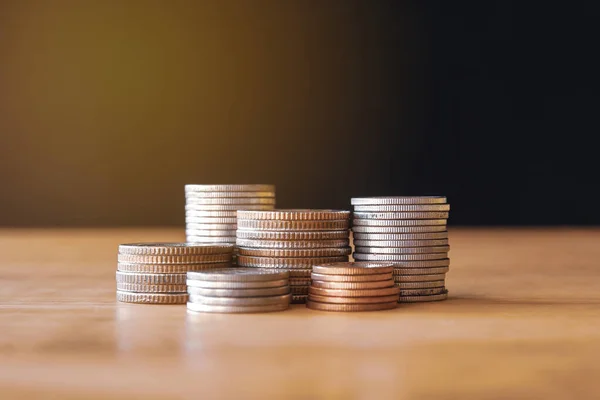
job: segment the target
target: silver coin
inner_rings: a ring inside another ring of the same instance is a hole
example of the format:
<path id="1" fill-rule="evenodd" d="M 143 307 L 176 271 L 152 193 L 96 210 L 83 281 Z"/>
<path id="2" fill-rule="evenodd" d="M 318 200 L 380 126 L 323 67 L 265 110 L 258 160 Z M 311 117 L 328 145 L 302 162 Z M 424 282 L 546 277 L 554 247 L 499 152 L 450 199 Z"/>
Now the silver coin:
<path id="1" fill-rule="evenodd" d="M 192 236 L 204 236 L 235 237 L 235 234 L 236 230 L 208 230 L 190 229 L 186 229 L 186 235 L 187 237 Z"/>
<path id="2" fill-rule="evenodd" d="M 189 302 L 194 303 L 208 305 L 237 306 L 239 307 L 252 306 L 270 305 L 279 304 L 290 304 L 292 294 L 285 294 L 285 295 L 258 297 L 215 297 L 199 295 L 189 295 Z"/>
<path id="3" fill-rule="evenodd" d="M 186 273 L 170 274 L 135 273 L 118 271 L 116 273 L 116 282 L 119 283 L 142 284 L 167 285 L 185 285 L 186 279 Z"/>
<path id="4" fill-rule="evenodd" d="M 405 204 L 442 204 L 447 202 L 446 196 L 390 196 L 388 197 L 371 197 L 351 198 L 351 205 L 392 205 L 396 204 L 400 205 Z"/>
<path id="5" fill-rule="evenodd" d="M 381 247 L 394 248 L 417 247 L 447 246 L 448 246 L 448 239 L 420 240 L 396 240 L 392 241 L 388 240 L 364 240 L 355 238 L 354 243 L 355 247 Z"/>
<path id="6" fill-rule="evenodd" d="M 348 261 L 348 256 L 324 257 L 288 258 L 268 257 L 262 257 L 239 255 L 237 259 L 238 265 L 250 267 L 254 266 L 258 267 L 281 268 L 291 269 L 300 268 L 302 269 L 311 268 L 315 265 L 327 263 Z"/>
<path id="7" fill-rule="evenodd" d="M 434 226 L 438 228 L 431 228 L 433 229 L 439 229 L 440 225 L 446 231 L 447 219 L 379 219 L 361 218 L 355 215 L 352 222 L 354 227 L 359 226 L 371 226 L 394 227 L 422 227 Z"/>
<path id="8" fill-rule="evenodd" d="M 233 246 L 225 245 L 208 245 L 184 243 L 130 243 L 126 244 L 120 244 L 118 250 L 120 254 L 143 255 L 172 255 L 176 256 L 183 255 L 193 255 L 216 254 L 230 253 L 233 249 Z"/>
<path id="9" fill-rule="evenodd" d="M 254 297 L 271 296 L 282 295 L 291 293 L 289 286 L 280 286 L 282 287 L 251 289 L 216 289 L 193 287 L 188 287 L 187 290 L 189 295 L 199 295 L 217 297 Z"/>
<path id="10" fill-rule="evenodd" d="M 355 231 L 353 235 L 355 242 L 356 240 L 377 241 L 394 241 L 417 240 L 434 240 L 447 239 L 448 235 L 447 231 L 442 232 L 420 233 L 363 233 Z"/>
<path id="11" fill-rule="evenodd" d="M 209 313 L 255 313 L 270 312 L 283 311 L 289 308 L 289 304 L 262 305 L 260 306 L 242 306 L 244 307 L 236 306 L 210 305 L 187 302 L 187 308 L 189 311 Z"/>
<path id="12" fill-rule="evenodd" d="M 412 247 L 376 247 L 356 246 L 354 250 L 358 253 L 367 254 L 419 254 L 442 253 L 446 254 L 450 251 L 450 246 L 434 246 Z"/>
<path id="13" fill-rule="evenodd" d="M 354 208 L 354 212 L 417 212 L 450 211 L 450 204 L 428 204 L 426 205 L 356 205 Z"/>
<path id="14" fill-rule="evenodd" d="M 449 258 L 441 258 L 443 259 L 423 260 L 402 260 L 393 262 L 393 264 L 396 269 L 399 268 L 409 269 L 412 268 L 422 268 L 443 267 L 447 267 L 451 264 Z"/>
<path id="15" fill-rule="evenodd" d="M 191 264 L 214 263 L 231 261 L 231 252 L 226 254 L 191 255 L 144 255 L 122 254 L 118 254 L 117 258 L 119 263 L 129 263 L 152 264 Z"/>
<path id="16" fill-rule="evenodd" d="M 236 245 L 240 247 L 251 248 L 287 249 L 305 249 L 328 248 L 341 248 L 349 246 L 349 239 L 327 240 L 273 240 L 251 239 L 246 239 L 236 238 Z"/>
<path id="17" fill-rule="evenodd" d="M 189 271 L 203 270 L 210 269 L 231 267 L 232 261 L 217 263 L 191 264 L 151 264 L 129 263 L 118 263 L 117 269 L 120 271 L 127 272 L 154 273 L 158 274 L 173 273 L 185 273 Z"/>
<path id="18" fill-rule="evenodd" d="M 222 204 L 235 205 L 240 205 L 265 204 L 275 204 L 275 199 L 270 197 L 258 198 L 199 198 L 193 197 L 195 198 L 188 197 L 186 200 L 186 205 L 218 205 Z M 257 212 L 260 210 L 256 210 Z"/>
<path id="19" fill-rule="evenodd" d="M 244 192 L 236 191 L 202 192 L 197 192 L 189 191 L 185 193 L 185 198 L 250 198 L 275 198 L 275 192 L 271 191 L 248 191 Z"/>
<path id="20" fill-rule="evenodd" d="M 401 289 L 415 289 L 438 288 L 443 288 L 445 284 L 445 280 L 440 280 L 436 281 L 414 282 L 395 282 L 395 285 Z"/>
<path id="21" fill-rule="evenodd" d="M 187 279 L 186 284 L 190 287 L 197 287 L 211 289 L 249 289 L 272 288 L 276 287 L 289 286 L 289 280 L 287 279 L 264 281 L 230 282 L 232 281 L 209 281 L 193 279 Z"/>
<path id="22" fill-rule="evenodd" d="M 445 280 L 446 274 L 444 273 L 438 273 L 440 274 L 420 275 L 397 275 L 393 278 L 396 283 L 415 282 L 422 282 L 441 281 Z"/>
<path id="23" fill-rule="evenodd" d="M 245 192 L 248 191 L 252 192 L 259 191 L 275 192 L 275 185 L 269 184 L 186 184 L 185 187 L 185 192 L 218 192 L 241 191 Z"/>
<path id="24" fill-rule="evenodd" d="M 331 240 L 340 240 L 338 239 L 348 240 L 349 236 L 349 230 L 327 231 L 306 231 L 302 232 L 286 231 L 282 232 L 278 231 L 268 231 L 246 230 L 237 230 L 237 238 L 246 240 L 287 241 L 308 241 Z"/>
<path id="25" fill-rule="evenodd" d="M 369 219 L 392 220 L 427 220 L 448 219 L 449 213 L 447 212 L 354 212 L 354 217 L 362 219 Z"/>
<path id="26" fill-rule="evenodd" d="M 257 210 L 265 210 L 274 209 L 274 204 L 268 204 L 264 205 L 260 204 L 251 204 L 242 206 L 234 204 L 207 204 L 203 205 L 195 204 L 185 205 L 185 211 L 237 211 L 238 209 Z"/>
<path id="27" fill-rule="evenodd" d="M 315 220 L 319 221 L 326 220 L 342 220 L 350 218 L 350 211 L 342 210 L 331 210 L 309 209 L 288 209 L 284 210 L 261 211 L 247 210 L 238 210 L 238 220 L 271 220 L 304 221 Z"/>
<path id="28" fill-rule="evenodd" d="M 323 248 L 301 249 L 291 249 L 279 248 L 275 249 L 263 248 L 248 248 L 239 246 L 239 255 L 266 257 L 281 257 L 285 258 L 314 257 L 349 256 L 353 250 L 349 246 L 336 248 Z"/>
<path id="29" fill-rule="evenodd" d="M 187 302 L 188 297 L 188 293 L 180 293 L 174 294 L 168 293 L 142 293 L 121 291 L 117 290 L 116 295 L 117 301 L 121 302 L 151 304 L 183 304 Z"/>
<path id="30" fill-rule="evenodd" d="M 418 296 L 433 295 L 442 294 L 446 292 L 446 290 L 443 286 L 438 288 L 416 289 L 400 289 L 400 296 Z"/>
<path id="31" fill-rule="evenodd" d="M 185 284 L 180 285 L 162 284 L 159 285 L 155 284 L 143 284 L 131 283 L 117 282 L 116 286 L 118 291 L 122 291 L 142 293 L 186 293 L 186 288 L 187 288 Z"/>
<path id="32" fill-rule="evenodd" d="M 439 233 L 447 233 L 446 229 L 447 229 L 446 225 L 414 226 L 376 226 L 356 225 L 356 224 L 351 228 L 355 235 L 359 233 L 372 234 L 409 234 L 407 235 L 416 234 Z M 392 222 L 403 221 L 404 220 L 396 220 Z M 371 220 L 375 222 L 380 220 Z"/>
<path id="33" fill-rule="evenodd" d="M 305 221 L 289 221 L 267 220 L 250 220 L 238 219 L 238 230 L 257 230 L 280 231 L 332 231 L 345 230 L 349 229 L 350 223 L 348 219 L 341 220 Z"/>
<path id="34" fill-rule="evenodd" d="M 270 269 L 244 268 L 225 268 L 221 269 L 215 269 L 207 271 L 193 272 L 189 272 L 186 279 L 195 280 L 211 281 L 222 282 L 260 282 L 287 279 L 289 278 L 289 272 L 285 271 Z"/>
<path id="35" fill-rule="evenodd" d="M 448 253 L 441 253 L 419 254 L 374 254 L 354 253 L 353 256 L 355 260 L 362 261 L 388 261 L 393 262 L 394 266 L 397 267 L 397 262 L 404 261 L 438 260 L 448 258 Z"/>
<path id="36" fill-rule="evenodd" d="M 185 214 L 186 216 L 186 221 L 192 218 L 205 218 L 226 219 L 224 218 L 230 219 L 234 219 L 237 223 L 237 211 L 209 211 L 191 210 L 187 210 Z M 212 222 L 207 223 L 220 223 L 215 220 Z"/>
<path id="37" fill-rule="evenodd" d="M 448 266 L 441 267 L 419 268 L 403 268 L 398 265 L 402 264 L 395 264 L 394 275 L 395 280 L 404 276 L 424 276 L 440 274 L 446 274 L 449 270 Z"/>
<path id="38" fill-rule="evenodd" d="M 208 236 L 188 235 L 186 238 L 187 242 L 194 243 L 222 243 L 235 244 L 235 236 Z"/>
<path id="39" fill-rule="evenodd" d="M 447 300 L 448 296 L 447 290 L 445 293 L 433 295 L 415 296 L 401 296 L 397 302 L 402 303 L 429 302 Z"/>
<path id="40" fill-rule="evenodd" d="M 237 218 L 209 218 L 187 217 L 186 220 L 186 229 L 213 230 L 237 230 Z"/>
<path id="41" fill-rule="evenodd" d="M 209 223 L 205 223 L 187 222 L 186 225 L 186 229 L 197 230 L 237 230 L 237 226 L 234 222 L 233 224 L 229 223 L 219 223 L 213 224 Z"/>

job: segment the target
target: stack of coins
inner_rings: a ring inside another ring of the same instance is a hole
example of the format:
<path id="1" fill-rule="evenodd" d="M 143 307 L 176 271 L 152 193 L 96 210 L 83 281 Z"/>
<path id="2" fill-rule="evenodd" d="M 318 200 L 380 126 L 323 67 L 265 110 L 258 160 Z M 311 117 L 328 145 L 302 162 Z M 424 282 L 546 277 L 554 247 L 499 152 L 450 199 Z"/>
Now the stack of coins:
<path id="1" fill-rule="evenodd" d="M 326 311 L 371 311 L 393 309 L 397 306 L 400 289 L 394 285 L 393 272 L 393 264 L 360 262 L 347 262 L 345 263 L 333 263 L 314 266 L 311 276 L 312 282 L 309 291 L 307 307 L 312 309 Z"/>
<path id="2" fill-rule="evenodd" d="M 445 286 L 445 275 L 449 268 L 447 220 L 450 207 L 444 196 L 423 196 L 421 197 L 385 197 L 353 198 L 350 202 L 354 205 L 353 228 L 355 252 L 353 256 L 356 260 L 369 261 L 391 262 L 395 265 L 394 277 L 396 285 L 401 289 L 399 302 L 420 302 L 445 300 L 448 292 Z"/>
<path id="3" fill-rule="evenodd" d="M 117 300 L 122 302 L 156 304 L 183 304 L 187 301 L 186 282 L 186 272 L 204 270 L 216 268 L 231 267 L 233 250 L 233 245 L 188 244 L 184 243 L 136 243 L 119 245 L 118 266 L 116 274 L 117 288 Z"/>
<path id="4" fill-rule="evenodd" d="M 266 184 L 249 185 L 185 185 L 186 207 L 186 238 L 187 242 L 204 243 L 220 243 L 235 244 L 236 236 L 236 211 L 241 209 L 250 210 L 272 210 L 275 206 L 275 186 Z"/>
<path id="5" fill-rule="evenodd" d="M 230 268 L 187 273 L 187 280 L 189 299 L 187 305 L 188 310 L 197 312 L 220 313 L 248 313 L 282 311 L 288 308 L 291 300 L 291 296 L 289 284 L 289 273 L 285 271 L 245 268 Z"/>
<path id="6" fill-rule="evenodd" d="M 313 265 L 332 262 L 347 261 L 351 250 L 349 246 L 349 211 L 329 210 L 276 210 L 272 211 L 238 211 L 237 245 L 239 249 L 238 265 L 246 267 L 282 269 L 290 271 L 290 284 L 293 296 L 292 303 L 306 303 L 311 272 Z"/>

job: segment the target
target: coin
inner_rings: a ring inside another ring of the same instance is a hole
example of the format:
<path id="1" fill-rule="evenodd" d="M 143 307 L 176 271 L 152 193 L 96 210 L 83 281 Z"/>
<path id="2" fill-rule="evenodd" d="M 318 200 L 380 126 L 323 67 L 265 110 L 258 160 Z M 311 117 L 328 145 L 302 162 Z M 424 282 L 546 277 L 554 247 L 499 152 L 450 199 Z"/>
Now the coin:
<path id="1" fill-rule="evenodd" d="M 309 295 L 294 295 L 293 294 L 291 303 L 294 304 L 302 304 L 306 303 L 308 296 Z"/>
<path id="2" fill-rule="evenodd" d="M 278 231 L 266 231 L 244 230 L 237 230 L 237 238 L 247 240 L 274 241 L 312 241 L 335 240 L 348 240 L 349 236 L 349 230 L 327 231 L 299 231 L 301 232 L 286 231 L 282 232 Z M 327 246 L 331 248 L 335 246 Z"/>
<path id="3" fill-rule="evenodd" d="M 265 257 L 278 257 L 287 258 L 310 257 L 346 256 L 351 254 L 352 250 L 348 245 L 347 247 L 333 248 L 298 249 L 283 249 L 253 248 L 239 247 L 239 254 L 241 255 Z"/>
<path id="4" fill-rule="evenodd" d="M 187 235 L 186 238 L 187 242 L 194 243 L 220 243 L 235 244 L 235 236 L 209 236 Z"/>
<path id="5" fill-rule="evenodd" d="M 191 218 L 207 218 L 224 219 L 222 218 L 231 219 L 235 219 L 234 223 L 237 222 L 237 211 L 214 211 L 192 210 L 186 210 L 186 222 Z M 211 223 L 220 223 L 216 220 Z"/>
<path id="6" fill-rule="evenodd" d="M 250 229 L 255 230 L 291 231 L 306 231 L 345 230 L 349 229 L 350 223 L 348 219 L 340 220 L 312 221 L 290 221 L 268 220 L 250 220 L 238 219 L 238 230 Z"/>
<path id="7" fill-rule="evenodd" d="M 309 294 L 312 295 L 331 296 L 340 297 L 366 297 L 389 296 L 398 295 L 400 289 L 396 287 L 383 288 L 375 289 L 323 289 L 310 286 L 309 289 Z"/>
<path id="8" fill-rule="evenodd" d="M 248 191 L 253 192 L 260 191 L 275 192 L 275 185 L 269 184 L 231 184 L 233 185 L 226 184 L 208 185 L 186 184 L 185 187 L 185 192 L 217 192 L 240 191 L 246 192 Z"/>
<path id="9" fill-rule="evenodd" d="M 307 286 L 311 284 L 311 279 L 307 278 L 294 278 L 289 281 L 290 286 Z"/>
<path id="10" fill-rule="evenodd" d="M 219 204 L 239 205 L 264 204 L 275 204 L 275 198 L 270 197 L 254 198 L 207 198 L 187 197 L 186 200 L 186 205 L 212 205 Z"/>
<path id="11" fill-rule="evenodd" d="M 385 247 L 392 248 L 396 247 L 400 248 L 409 247 L 420 247 L 443 246 L 448 246 L 448 239 L 419 240 L 367 240 L 354 238 L 354 245 L 358 247 Z"/>
<path id="12" fill-rule="evenodd" d="M 289 303 L 281 304 L 253 306 L 237 306 L 215 305 L 211 305 L 187 302 L 187 310 L 198 312 L 213 313 L 255 313 L 270 312 L 283 311 L 289 308 Z"/>
<path id="13" fill-rule="evenodd" d="M 187 287 L 188 294 L 193 295 L 198 295 L 218 297 L 257 297 L 283 295 L 291 293 L 290 288 L 288 285 L 279 287 L 269 288 L 245 289 L 221 289 L 193 287 Z"/>
<path id="14" fill-rule="evenodd" d="M 450 204 L 427 204 L 425 205 L 356 205 L 354 208 L 354 212 L 409 212 L 450 211 Z"/>
<path id="15" fill-rule="evenodd" d="M 433 288 L 437 288 L 444 287 L 445 284 L 445 280 L 437 280 L 439 281 L 419 282 L 395 282 L 396 286 L 402 289 L 418 289 Z"/>
<path id="16" fill-rule="evenodd" d="M 402 261 L 411 261 L 434 260 L 443 259 L 448 258 L 448 253 L 441 253 L 419 254 L 374 254 L 354 253 L 353 258 L 359 261 L 386 261 L 395 263 Z"/>
<path id="17" fill-rule="evenodd" d="M 308 300 L 322 303 L 345 304 L 374 304 L 381 303 L 398 302 L 398 295 L 383 296 L 371 297 L 346 297 L 324 296 L 309 294 L 308 296 Z"/>
<path id="18" fill-rule="evenodd" d="M 230 260 L 229 262 L 217 263 L 193 264 L 150 264 L 128 263 L 119 263 L 117 268 L 119 271 L 128 272 L 155 273 L 159 274 L 170 273 L 185 273 L 189 271 L 195 270 L 219 268 L 230 267 L 232 264 Z"/>
<path id="19" fill-rule="evenodd" d="M 191 272 L 187 273 L 187 278 L 192 280 L 217 281 L 221 282 L 225 281 L 236 282 L 260 282 L 277 280 L 288 279 L 289 277 L 289 272 L 270 269 L 244 268 L 225 268 L 221 269 L 214 269 L 209 271 Z"/>
<path id="20" fill-rule="evenodd" d="M 188 297 L 187 293 L 170 294 L 158 293 L 141 293 L 121 291 L 117 290 L 116 295 L 117 301 L 122 302 L 133 303 L 156 304 L 183 304 L 187 302 Z"/>
<path id="21" fill-rule="evenodd" d="M 368 247 L 355 245 L 355 250 L 357 253 L 370 254 L 394 254 L 392 255 L 400 254 L 398 255 L 413 254 L 448 253 L 450 249 L 450 246 L 434 246 L 412 247 Z"/>
<path id="22" fill-rule="evenodd" d="M 443 240 L 448 238 L 447 230 L 443 232 L 417 233 L 402 234 L 368 233 L 354 232 L 354 240 L 377 241 L 409 241 L 432 240 Z"/>
<path id="23" fill-rule="evenodd" d="M 312 279 L 312 287 L 328 289 L 372 289 L 392 287 L 394 286 L 394 281 L 391 279 L 383 281 L 363 282 L 340 282 L 320 281 Z"/>
<path id="24" fill-rule="evenodd" d="M 412 261 L 408 260 L 392 262 L 395 268 L 394 274 L 397 275 L 396 270 L 397 268 L 408 269 L 416 268 L 425 269 L 435 267 L 446 267 L 450 265 L 450 260 L 447 258 L 441 258 L 443 259 L 429 260 L 416 260 Z"/>
<path id="25" fill-rule="evenodd" d="M 420 275 L 427 276 L 425 275 L 446 274 L 449 270 L 449 266 L 443 267 L 419 268 L 407 268 L 395 267 L 394 272 L 394 280 L 398 279 L 400 276 L 411 275 L 417 276 Z"/>
<path id="26" fill-rule="evenodd" d="M 122 254 L 118 254 L 118 262 L 123 263 L 159 264 L 178 264 L 211 263 L 231 261 L 232 253 L 227 254 L 219 254 L 197 255 L 144 255 Z"/>
<path id="27" fill-rule="evenodd" d="M 187 288 L 185 284 L 180 285 L 156 284 L 141 284 L 131 283 L 117 282 L 116 286 L 118 291 L 136 292 L 143 293 L 186 293 L 186 288 Z"/>
<path id="28" fill-rule="evenodd" d="M 438 288 L 434 288 L 412 289 L 400 289 L 400 295 L 403 296 L 416 296 L 433 295 L 440 294 L 444 293 L 446 289 L 443 287 L 436 287 Z"/>
<path id="29" fill-rule="evenodd" d="M 193 236 L 207 236 L 214 237 L 212 236 L 219 237 L 235 237 L 236 230 L 213 230 L 215 229 L 208 230 L 186 229 L 186 237 Z"/>
<path id="30" fill-rule="evenodd" d="M 128 244 L 119 244 L 119 253 L 123 254 L 140 255 L 195 255 L 218 254 L 230 253 L 233 249 L 233 246 L 225 245 L 209 245 L 182 243 L 128 243 Z"/>
<path id="31" fill-rule="evenodd" d="M 372 226 L 395 227 L 406 227 L 437 226 L 439 230 L 439 226 L 443 226 L 445 228 L 442 230 L 446 230 L 447 219 L 381 219 L 359 218 L 355 213 L 353 220 L 353 226 Z"/>
<path id="32" fill-rule="evenodd" d="M 397 308 L 397 301 L 386 303 L 358 304 L 342 304 L 322 303 L 308 300 L 306 303 L 308 309 L 323 311 L 344 312 L 350 312 L 373 311 L 388 310 Z"/>
<path id="33" fill-rule="evenodd" d="M 305 209 L 291 209 L 287 210 L 260 211 L 248 210 L 238 210 L 238 220 L 286 220 L 290 221 L 323 220 L 342 220 L 350 218 L 350 211 L 342 210 L 327 210 Z"/>
<path id="34" fill-rule="evenodd" d="M 229 191 L 207 192 L 197 192 L 189 191 L 185 193 L 185 198 L 257 198 L 267 197 L 275 198 L 275 191 Z"/>
<path id="35" fill-rule="evenodd" d="M 418 275 L 397 275 L 393 278 L 396 283 L 413 282 L 422 282 L 439 281 L 443 281 L 445 278 L 445 272 L 440 274 Z"/>
<path id="36" fill-rule="evenodd" d="M 186 277 L 186 273 L 170 274 L 135 273 L 116 271 L 116 281 L 119 283 L 144 284 L 167 285 L 165 284 L 178 285 L 185 285 Z"/>
<path id="37" fill-rule="evenodd" d="M 316 263 L 313 267 L 313 272 L 315 273 L 331 275 L 360 275 L 383 274 L 389 273 L 393 271 L 393 266 L 389 263 L 354 262 L 337 262 L 328 264 Z"/>
<path id="38" fill-rule="evenodd" d="M 308 295 L 308 285 L 304 286 L 290 286 L 291 291 L 293 295 Z"/>
<path id="39" fill-rule="evenodd" d="M 245 239 L 237 238 L 236 243 L 238 247 L 253 248 L 286 249 L 305 249 L 328 248 L 340 248 L 349 246 L 349 239 L 319 240 L 273 240 L 251 239 Z"/>
<path id="40" fill-rule="evenodd" d="M 278 268 L 309 268 L 315 265 L 333 262 L 339 262 L 348 260 L 347 256 L 326 257 L 296 258 L 259 257 L 251 256 L 239 255 L 237 259 L 238 266 L 252 266 Z"/>
<path id="41" fill-rule="evenodd" d="M 354 223 L 352 230 L 355 236 L 360 233 L 379 234 L 405 234 L 409 235 L 423 233 L 440 233 L 447 236 L 447 228 L 445 224 L 441 225 L 419 226 L 377 226 L 357 225 Z M 404 221 L 402 220 L 392 220 L 393 222 L 398 221 Z M 397 239 L 388 239 L 391 240 L 399 240 Z M 372 220 L 376 222 L 380 220 Z"/>
<path id="42" fill-rule="evenodd" d="M 389 197 L 373 197 L 351 198 L 351 204 L 356 206 L 359 205 L 372 205 L 417 204 L 442 204 L 447 202 L 446 196 L 391 196 Z"/>
<path id="43" fill-rule="evenodd" d="M 276 304 L 289 304 L 292 296 L 291 294 L 285 294 L 285 295 L 258 297 L 215 297 L 199 295 L 189 295 L 189 302 L 193 303 L 209 305 L 238 306 L 238 307 L 251 306 L 271 305 Z"/>
<path id="44" fill-rule="evenodd" d="M 210 218 L 190 217 L 186 219 L 186 229 L 211 230 L 237 230 L 237 218 Z"/>
<path id="45" fill-rule="evenodd" d="M 312 270 L 312 265 L 311 267 L 305 268 L 290 269 L 288 272 L 290 273 L 290 284 L 293 279 L 303 279 L 310 278 Z"/>
<path id="46" fill-rule="evenodd" d="M 447 292 L 439 294 L 435 295 L 415 296 L 400 296 L 398 302 L 401 303 L 425 302 L 429 302 L 445 300 L 449 297 Z"/>
<path id="47" fill-rule="evenodd" d="M 185 206 L 185 211 L 237 211 L 238 209 L 259 210 L 265 210 L 274 209 L 274 204 L 247 204 L 242 206 L 235 204 L 203 204 L 205 205 L 197 204 L 190 204 Z"/>
<path id="48" fill-rule="evenodd" d="M 313 281 L 336 282 L 354 282 L 358 283 L 363 282 L 370 282 L 383 281 L 393 279 L 393 275 L 392 272 L 379 274 L 359 275 L 335 275 L 323 274 L 314 272 L 310 275 Z"/>
<path id="49" fill-rule="evenodd" d="M 450 213 L 447 212 L 354 212 L 354 217 L 362 219 L 373 219 L 396 220 L 419 220 L 424 219 L 428 220 L 447 219 Z"/>
<path id="50" fill-rule="evenodd" d="M 212 289 L 248 289 L 269 288 L 285 286 L 289 285 L 289 281 L 286 279 L 267 281 L 232 282 L 228 281 L 208 281 L 192 279 L 187 279 L 186 284 L 190 287 L 196 287 Z"/>

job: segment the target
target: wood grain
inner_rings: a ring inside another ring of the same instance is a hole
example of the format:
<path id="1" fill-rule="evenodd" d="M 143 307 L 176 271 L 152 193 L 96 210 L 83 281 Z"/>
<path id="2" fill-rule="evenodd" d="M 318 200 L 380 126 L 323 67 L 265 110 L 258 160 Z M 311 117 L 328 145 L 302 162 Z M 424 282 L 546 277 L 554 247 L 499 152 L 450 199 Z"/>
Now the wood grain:
<path id="1" fill-rule="evenodd" d="M 534 399 L 597 398 L 600 391 L 598 358 L 600 347 L 600 229 L 452 229 L 450 235 L 452 264 L 447 281 L 451 299 L 441 303 L 401 305 L 397 310 L 357 314 L 323 313 L 296 306 L 284 313 L 249 315 L 188 315 L 184 306 L 153 306 L 116 304 L 114 276 L 118 242 L 183 240 L 183 230 L 163 229 L 127 230 L 6 230 L 0 230 L 0 398 L 5 399 L 96 399 L 265 398 L 288 399 Z"/>

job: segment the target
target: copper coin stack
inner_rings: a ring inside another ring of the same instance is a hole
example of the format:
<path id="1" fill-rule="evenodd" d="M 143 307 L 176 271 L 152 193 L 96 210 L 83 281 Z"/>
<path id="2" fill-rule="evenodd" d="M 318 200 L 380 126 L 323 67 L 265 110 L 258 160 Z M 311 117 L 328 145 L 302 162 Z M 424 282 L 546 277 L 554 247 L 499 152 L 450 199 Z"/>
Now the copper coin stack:
<path id="1" fill-rule="evenodd" d="M 394 285 L 393 272 L 394 268 L 392 264 L 363 262 L 340 262 L 336 263 L 314 265 L 311 277 L 312 281 L 309 291 L 307 307 L 311 309 L 326 311 L 372 311 L 392 309 L 397 307 L 400 289 Z"/>
<path id="2" fill-rule="evenodd" d="M 354 207 L 353 219 L 354 259 L 358 261 L 391 262 L 394 266 L 394 279 L 400 291 L 399 302 L 423 302 L 445 300 L 449 294 L 444 284 L 450 261 L 448 255 L 450 248 L 448 240 L 447 223 L 450 207 L 445 196 L 414 196 L 412 197 L 380 197 L 352 198 L 351 202 Z"/>
<path id="3" fill-rule="evenodd" d="M 349 246 L 349 211 L 331 210 L 278 210 L 268 211 L 252 210 L 239 210 L 238 215 L 237 244 L 239 251 L 238 266 L 289 270 L 292 295 L 292 303 L 306 303 L 313 264 L 347 261 L 351 250 Z"/>
<path id="4" fill-rule="evenodd" d="M 222 243 L 235 245 L 237 223 L 236 212 L 241 209 L 250 210 L 270 210 L 275 208 L 275 186 L 267 184 L 215 185 L 199 185 L 191 184 L 185 186 L 186 212 L 186 242 L 203 243 Z"/>
<path id="5" fill-rule="evenodd" d="M 186 272 L 191 271 L 198 271 L 232 266 L 233 245 L 222 244 L 222 245 L 178 243 L 133 243 L 119 245 L 118 262 L 116 275 L 117 289 L 117 300 L 122 302 L 154 304 L 185 304 L 188 298 L 186 284 Z"/>

